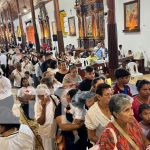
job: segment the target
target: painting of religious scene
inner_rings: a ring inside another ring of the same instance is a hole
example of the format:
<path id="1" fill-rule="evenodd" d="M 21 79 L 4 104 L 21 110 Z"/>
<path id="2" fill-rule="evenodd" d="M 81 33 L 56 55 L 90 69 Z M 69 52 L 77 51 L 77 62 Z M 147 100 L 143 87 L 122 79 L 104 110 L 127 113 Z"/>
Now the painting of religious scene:
<path id="1" fill-rule="evenodd" d="M 92 16 L 86 16 L 86 36 L 88 37 L 93 36 L 92 25 Z"/>
<path id="2" fill-rule="evenodd" d="M 130 2 L 124 3 L 124 30 L 125 32 L 129 32 L 140 31 L 140 3 L 139 5 L 140 1 L 138 0 L 134 1 L 132 1 Z"/>
<path id="3" fill-rule="evenodd" d="M 76 30 L 75 21 L 75 17 L 71 17 L 69 18 L 68 19 L 69 31 L 69 35 L 72 36 L 76 36 Z"/>

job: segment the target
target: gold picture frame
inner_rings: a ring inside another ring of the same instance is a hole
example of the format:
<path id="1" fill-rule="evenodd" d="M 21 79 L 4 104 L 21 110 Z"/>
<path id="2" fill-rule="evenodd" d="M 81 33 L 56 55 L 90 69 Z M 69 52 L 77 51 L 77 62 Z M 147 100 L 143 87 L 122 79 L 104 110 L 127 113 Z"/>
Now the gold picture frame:
<path id="1" fill-rule="evenodd" d="M 76 30 L 75 21 L 75 17 L 69 17 L 68 19 L 69 33 L 70 36 L 76 36 Z"/>
<path id="2" fill-rule="evenodd" d="M 132 1 L 129 2 L 125 3 L 124 4 L 124 32 L 139 32 L 140 30 L 140 0 L 136 0 Z"/>

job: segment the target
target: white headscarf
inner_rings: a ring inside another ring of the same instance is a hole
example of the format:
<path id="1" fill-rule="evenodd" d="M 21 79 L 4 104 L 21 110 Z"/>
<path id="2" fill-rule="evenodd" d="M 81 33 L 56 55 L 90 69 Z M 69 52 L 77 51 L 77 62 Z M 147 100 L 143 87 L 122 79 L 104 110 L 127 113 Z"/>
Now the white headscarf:
<path id="1" fill-rule="evenodd" d="M 39 84 L 36 89 L 36 97 L 38 95 L 42 95 L 49 96 L 50 94 L 50 92 L 46 84 Z M 37 98 L 39 101 L 38 97 Z"/>

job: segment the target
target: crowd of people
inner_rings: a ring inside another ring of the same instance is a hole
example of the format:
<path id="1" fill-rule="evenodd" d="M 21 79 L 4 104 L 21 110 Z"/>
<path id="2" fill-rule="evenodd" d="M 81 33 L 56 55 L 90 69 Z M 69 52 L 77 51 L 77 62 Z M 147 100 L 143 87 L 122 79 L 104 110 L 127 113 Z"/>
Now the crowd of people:
<path id="1" fill-rule="evenodd" d="M 0 148 L 7 150 L 14 150 L 27 149 L 31 150 L 35 148 L 34 135 L 31 129 L 26 125 L 22 124 L 16 116 L 12 113 L 12 109 L 14 102 L 12 94 L 12 88 L 17 91 L 16 98 L 20 103 L 20 108 L 23 112 L 27 120 L 32 120 L 38 123 L 38 133 L 41 138 L 44 150 L 53 150 L 56 148 L 66 150 L 85 150 L 96 147 L 100 150 L 112 150 L 116 149 L 121 150 L 146 150 L 150 149 L 150 81 L 143 79 L 137 81 L 136 85 L 138 94 L 134 96 L 128 84 L 130 79 L 130 73 L 125 68 L 118 68 L 115 73 L 116 82 L 111 85 L 107 83 L 107 78 L 103 75 L 95 73 L 95 69 L 92 65 L 86 66 L 84 77 L 79 74 L 76 63 L 71 63 L 74 56 L 69 54 L 64 56 L 63 54 L 55 56 L 52 51 L 48 52 L 41 51 L 39 54 L 32 50 L 22 52 L 16 47 L 14 48 L 10 48 L 8 52 L 1 50 L 0 59 L 1 64 L 0 73 Z M 105 58 L 107 57 L 107 52 L 105 48 L 95 48 L 94 53 L 98 59 Z"/>

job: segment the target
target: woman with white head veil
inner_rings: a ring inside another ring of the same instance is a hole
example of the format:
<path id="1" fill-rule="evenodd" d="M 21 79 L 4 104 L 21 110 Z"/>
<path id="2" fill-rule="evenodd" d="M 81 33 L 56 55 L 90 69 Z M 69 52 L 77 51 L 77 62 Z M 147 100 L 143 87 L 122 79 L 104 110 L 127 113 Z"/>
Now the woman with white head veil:
<path id="1" fill-rule="evenodd" d="M 35 118 L 37 122 L 39 125 L 39 129 L 38 131 L 40 136 L 41 136 L 44 149 L 45 150 L 53 150 L 54 148 L 54 140 L 56 132 L 56 124 L 54 118 L 54 112 L 56 107 L 51 97 L 50 98 L 50 93 L 49 89 L 46 84 L 41 84 L 37 86 L 36 93 L 35 113 Z"/>

